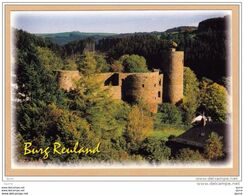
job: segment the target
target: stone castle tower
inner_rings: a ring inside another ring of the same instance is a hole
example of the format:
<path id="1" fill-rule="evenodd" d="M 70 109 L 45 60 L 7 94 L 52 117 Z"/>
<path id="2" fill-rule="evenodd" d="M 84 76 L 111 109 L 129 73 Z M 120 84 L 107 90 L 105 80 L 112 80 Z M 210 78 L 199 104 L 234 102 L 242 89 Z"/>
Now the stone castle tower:
<path id="1" fill-rule="evenodd" d="M 184 51 L 178 51 L 177 52 L 175 48 L 171 48 L 165 55 L 164 62 L 162 62 L 160 69 L 152 72 L 138 73 L 115 73 L 111 72 L 105 73 L 101 73 L 94 75 L 94 78 L 103 83 L 102 87 L 105 89 L 109 89 L 110 94 L 113 99 L 119 99 L 128 102 L 133 102 L 143 100 L 149 107 L 152 113 L 157 113 L 158 104 L 160 104 L 163 102 L 168 102 L 174 104 L 180 103 L 183 98 L 183 83 L 184 61 Z M 59 87 L 63 89 L 68 91 L 75 88 L 75 83 L 80 77 L 79 71 L 59 71 L 58 75 L 58 79 Z"/>
<path id="2" fill-rule="evenodd" d="M 163 88 L 164 94 L 164 101 L 169 102 L 173 104 L 176 104 L 181 102 L 183 97 L 183 84 L 184 64 L 184 52 L 182 51 L 176 51 L 176 49 L 175 48 L 171 48 L 169 52 L 166 53 L 164 63 L 161 65 L 164 66 L 160 69 L 163 71 L 165 77 L 164 80 L 164 84 Z"/>
<path id="3" fill-rule="evenodd" d="M 162 91 L 163 75 L 158 72 L 160 71 L 153 71 L 155 72 L 143 73 L 136 73 L 128 75 L 124 81 L 124 85 L 122 85 L 122 100 L 126 101 L 127 102 L 137 102 L 141 100 L 145 102 L 153 113 L 157 113 L 158 104 L 162 104 Z"/>

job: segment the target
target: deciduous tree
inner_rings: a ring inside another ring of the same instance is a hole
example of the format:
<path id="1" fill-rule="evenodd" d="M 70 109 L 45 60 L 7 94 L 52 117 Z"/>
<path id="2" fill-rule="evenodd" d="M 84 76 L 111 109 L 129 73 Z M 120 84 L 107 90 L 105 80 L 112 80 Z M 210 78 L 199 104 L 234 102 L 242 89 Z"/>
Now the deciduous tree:
<path id="1" fill-rule="evenodd" d="M 205 150 L 205 154 L 207 158 L 207 159 L 212 160 L 217 160 L 223 157 L 224 153 L 223 152 L 223 141 L 222 143 L 223 137 L 220 137 L 217 133 L 213 132 L 212 132 L 209 137 L 210 138 L 206 141 Z"/>
<path id="2" fill-rule="evenodd" d="M 227 100 L 228 94 L 226 88 L 216 83 L 211 83 L 204 81 L 203 80 L 201 84 L 200 97 L 200 109 L 201 109 L 205 111 L 207 115 L 211 116 L 211 117 L 214 121 L 223 122 L 226 120 L 227 110 Z"/>
<path id="3" fill-rule="evenodd" d="M 124 72 L 148 72 L 148 70 L 145 58 L 141 56 L 133 54 L 134 55 L 125 55 L 121 56 L 119 60 L 123 66 Z"/>
<path id="4" fill-rule="evenodd" d="M 148 110 L 142 109 L 144 108 L 140 105 L 133 105 L 131 111 L 128 116 L 128 119 L 126 131 L 126 135 L 129 141 L 137 143 L 139 143 L 147 137 L 153 129 L 153 119 L 150 112 Z"/>
<path id="5" fill-rule="evenodd" d="M 199 104 L 199 82 L 196 76 L 192 70 L 188 67 L 184 67 L 184 83 L 183 81 L 184 86 L 183 95 L 184 93 L 183 101 L 180 107 L 183 112 L 182 111 L 183 117 L 183 121 L 187 124 L 189 124 L 192 120 L 194 117 Z"/>

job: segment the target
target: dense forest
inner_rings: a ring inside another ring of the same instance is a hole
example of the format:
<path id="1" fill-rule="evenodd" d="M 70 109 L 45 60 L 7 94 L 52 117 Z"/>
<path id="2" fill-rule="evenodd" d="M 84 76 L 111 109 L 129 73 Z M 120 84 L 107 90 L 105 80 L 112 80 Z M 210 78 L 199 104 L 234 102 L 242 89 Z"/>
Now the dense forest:
<path id="1" fill-rule="evenodd" d="M 97 46 L 98 50 L 106 52 L 109 58 L 117 58 L 124 54 L 137 54 L 145 57 L 150 68 L 156 68 L 161 65 L 164 59 L 163 51 L 168 47 L 167 42 L 171 40 L 178 44 L 178 50 L 183 50 L 185 53 L 185 60 L 184 64 L 193 70 L 199 79 L 205 77 L 224 85 L 229 76 L 227 69 L 226 69 L 228 61 L 227 59 L 228 55 L 228 30 L 227 32 L 228 17 L 223 18 L 219 18 L 209 19 L 199 23 L 198 29 L 192 28 L 179 28 L 171 29 L 160 34 L 139 34 L 118 38 L 107 38 L 100 40 Z"/>
<path id="2" fill-rule="evenodd" d="M 212 117 L 213 122 L 224 123 L 228 120 L 227 99 L 230 79 L 227 70 L 228 44 L 227 24 L 228 17 L 211 19 L 201 22 L 197 28 L 187 27 L 170 30 L 163 32 L 141 33 L 111 36 L 95 40 L 91 37 L 81 40 L 72 41 L 61 46 L 51 41 L 52 39 L 34 35 L 22 30 L 15 29 L 16 61 L 16 107 L 17 118 L 16 131 L 16 136 L 18 143 L 18 160 L 22 161 L 67 162 L 91 161 L 108 162 L 145 161 L 152 163 L 187 161 L 212 161 L 223 158 L 221 138 L 213 134 L 206 143 L 204 152 L 194 151 L 189 149 L 181 150 L 175 155 L 171 155 L 171 150 L 167 143 L 170 137 L 180 135 L 190 128 L 192 119 L 202 111 Z M 117 72 L 145 72 L 162 66 L 165 51 L 175 43 L 178 45 L 177 50 L 185 50 L 184 87 L 184 98 L 180 105 L 174 105 L 167 103 L 160 105 L 156 114 L 151 113 L 143 101 L 133 104 L 112 100 L 106 91 L 100 89 L 99 84 L 90 76 L 96 73 L 113 71 Z M 100 148 L 101 152 L 95 155 L 66 154 L 61 156 L 50 154 L 49 158 L 44 160 L 40 154 L 23 155 L 23 146 L 24 142 L 32 142 L 33 147 L 43 147 L 51 146 L 54 141 L 58 141 L 66 147 L 72 147 L 77 141 L 88 147 L 94 147 L 97 143 L 101 143 Z M 80 70 L 81 77 L 75 90 L 65 91 L 58 88 L 57 77 L 57 70 Z M 96 43 L 96 52 L 90 52 L 86 47 L 94 42 Z"/>

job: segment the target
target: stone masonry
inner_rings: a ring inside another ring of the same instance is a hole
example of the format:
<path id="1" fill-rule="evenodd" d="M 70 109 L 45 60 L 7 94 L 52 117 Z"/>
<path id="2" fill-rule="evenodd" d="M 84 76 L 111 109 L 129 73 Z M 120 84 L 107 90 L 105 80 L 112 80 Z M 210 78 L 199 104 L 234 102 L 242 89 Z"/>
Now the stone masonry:
<path id="1" fill-rule="evenodd" d="M 102 83 L 102 88 L 108 89 L 110 94 L 113 99 L 122 100 L 130 103 L 142 100 L 149 106 L 151 112 L 156 113 L 158 105 L 164 102 L 169 102 L 173 104 L 176 104 L 182 101 L 183 95 L 183 68 L 184 52 L 180 51 L 175 51 L 175 49 L 171 49 L 167 55 L 167 65 L 164 64 L 164 69 L 158 70 L 154 70 L 153 72 L 137 73 L 116 73 L 112 72 L 104 73 L 100 73 L 93 76 L 96 80 Z M 79 71 L 63 71 L 58 71 L 58 79 L 59 87 L 67 91 L 75 89 L 75 81 L 79 80 L 80 76 Z"/>

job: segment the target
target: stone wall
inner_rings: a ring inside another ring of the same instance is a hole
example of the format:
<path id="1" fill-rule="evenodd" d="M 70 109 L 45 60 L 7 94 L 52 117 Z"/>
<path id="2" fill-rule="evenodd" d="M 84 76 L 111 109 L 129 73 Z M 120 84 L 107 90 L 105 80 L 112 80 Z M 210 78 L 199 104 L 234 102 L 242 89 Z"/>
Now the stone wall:
<path id="1" fill-rule="evenodd" d="M 122 98 L 121 90 L 121 86 L 105 86 L 103 87 L 106 91 L 107 89 L 109 93 L 112 98 L 116 100 L 121 100 Z"/>
<path id="2" fill-rule="evenodd" d="M 147 104 L 148 104 L 152 112 L 157 112 L 157 105 L 162 103 L 163 75 L 158 72 L 136 73 L 101 73 L 93 75 L 95 80 L 100 82 L 101 86 L 104 90 L 108 90 L 109 93 L 113 99 L 126 101 L 130 103 L 137 101 L 142 100 Z M 59 87 L 63 89 L 68 91 L 75 88 L 75 81 L 79 79 L 80 75 L 78 71 L 59 71 L 58 78 L 59 83 Z"/>
<path id="3" fill-rule="evenodd" d="M 171 104 L 176 104 L 182 101 L 183 97 L 183 82 L 184 60 L 184 51 L 176 51 L 174 48 L 164 53 L 165 59 L 159 67 L 164 74 L 160 74 L 159 71 L 140 73 L 111 73 L 113 72 L 95 74 L 94 79 L 101 83 L 101 87 L 108 91 L 113 99 L 123 100 L 129 102 L 138 101 L 142 99 L 150 108 L 153 113 L 157 112 L 157 106 L 163 102 L 163 101 L 173 103 Z M 58 71 L 58 82 L 60 88 L 69 91 L 76 87 L 75 81 L 80 80 L 80 75 L 78 71 Z M 95 49 L 90 44 L 88 48 Z"/>
<path id="4" fill-rule="evenodd" d="M 138 101 L 141 99 L 148 104 L 152 111 L 153 112 L 157 112 L 157 104 L 162 103 L 162 97 L 163 75 L 158 72 L 134 73 L 100 73 L 95 76 L 97 80 L 101 82 L 103 88 L 108 89 L 113 99 L 120 99 L 129 102 Z"/>
<path id="5" fill-rule="evenodd" d="M 76 80 L 77 82 L 80 78 L 80 76 L 79 71 L 74 71 L 60 70 L 62 71 L 58 71 L 58 83 L 60 88 L 65 90 L 68 91 L 69 91 L 75 88 L 76 87 L 75 82 Z"/>
<path id="6" fill-rule="evenodd" d="M 121 86 L 119 84 L 119 73 L 116 73 L 111 72 L 107 73 L 100 73 L 95 75 L 95 79 L 99 82 L 101 83 L 101 87 L 106 90 L 108 90 L 112 98 L 117 100 L 121 99 Z"/>

